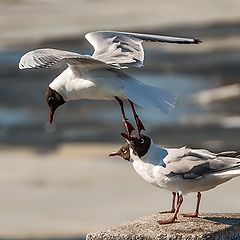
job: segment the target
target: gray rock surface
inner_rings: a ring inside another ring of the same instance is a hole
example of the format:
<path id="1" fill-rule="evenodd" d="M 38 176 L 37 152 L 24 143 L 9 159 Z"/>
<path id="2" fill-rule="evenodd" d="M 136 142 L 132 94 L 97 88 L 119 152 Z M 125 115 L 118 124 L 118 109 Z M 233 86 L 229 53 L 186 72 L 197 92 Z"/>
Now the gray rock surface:
<path id="1" fill-rule="evenodd" d="M 88 234 L 86 240 L 102 240 L 100 239 L 109 240 L 126 240 L 144 240 L 160 239 L 175 240 L 182 239 L 193 240 L 203 239 L 212 240 L 223 240 L 240 239 L 240 213 L 224 213 L 204 214 L 199 218 L 184 218 L 180 214 L 176 223 L 165 225 L 159 225 L 156 220 L 162 220 L 168 218 L 172 214 L 157 214 L 159 213 L 146 216 L 142 217 L 112 228 Z"/>

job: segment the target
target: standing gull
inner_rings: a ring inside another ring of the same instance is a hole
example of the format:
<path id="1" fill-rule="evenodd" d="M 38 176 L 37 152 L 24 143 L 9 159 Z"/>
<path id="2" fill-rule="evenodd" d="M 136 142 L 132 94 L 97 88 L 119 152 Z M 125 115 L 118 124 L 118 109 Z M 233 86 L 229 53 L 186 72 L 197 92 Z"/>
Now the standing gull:
<path id="1" fill-rule="evenodd" d="M 118 151 L 110 153 L 109 155 L 110 157 L 115 156 L 119 156 L 128 161 L 133 163 L 133 166 L 136 171 L 145 181 L 158 187 L 159 187 L 155 182 L 153 178 L 146 172 L 143 165 L 139 162 L 141 164 L 134 164 L 134 161 L 132 157 L 131 158 L 132 154 L 130 151 L 130 146 L 132 146 L 128 143 L 124 143 Z M 159 213 L 173 213 L 175 212 L 175 208 L 176 192 L 172 192 L 172 197 L 173 195 L 171 209 L 167 211 L 161 212 Z"/>
<path id="2" fill-rule="evenodd" d="M 127 128 L 129 134 L 134 129 L 133 125 L 129 122 L 125 115 L 123 104 L 123 100 L 127 99 L 130 103 L 137 125 L 139 136 L 141 130 L 145 129 L 135 110 L 134 104 L 146 108 L 158 108 L 163 112 L 167 112 L 175 106 L 177 98 L 175 94 L 162 89 L 146 85 L 125 73 L 123 69 L 129 66 L 138 67 L 143 66 L 144 52 L 142 45 L 144 41 L 173 43 L 182 44 L 196 44 L 201 42 L 196 39 L 134 33 L 106 31 L 99 31 L 97 32 L 90 32 L 84 36 L 94 48 L 94 52 L 92 56 L 54 49 L 39 49 L 31 51 L 21 57 L 19 64 L 19 69 L 34 68 L 45 68 L 61 61 L 67 63 L 68 67 L 50 83 L 46 93 L 46 100 L 49 106 L 50 112 L 49 117 L 50 123 L 52 123 L 54 114 L 57 108 L 70 100 L 90 99 L 103 100 L 111 100 L 115 99 L 120 104 L 123 122 Z"/>
<path id="3" fill-rule="evenodd" d="M 122 135 L 126 140 L 130 151 L 127 155 L 122 152 L 127 150 L 125 145 L 117 152 L 110 154 L 111 156 L 120 155 L 125 157 L 129 156 L 132 162 L 134 168 L 139 175 L 148 182 L 154 185 L 172 192 L 178 193 L 177 205 L 174 213 L 172 217 L 163 221 L 158 221 L 159 224 L 166 224 L 173 223 L 176 219 L 183 201 L 183 195 L 194 192 L 197 193 L 197 200 L 196 209 L 193 214 L 184 214 L 185 217 L 198 217 L 201 197 L 201 192 L 212 189 L 219 185 L 228 181 L 235 177 L 240 176 L 240 152 L 230 151 L 218 153 L 213 153 L 204 149 L 192 149 L 187 147 L 177 148 L 164 148 L 156 145 L 150 137 L 143 135 L 139 137 L 132 137 L 123 133 Z"/>

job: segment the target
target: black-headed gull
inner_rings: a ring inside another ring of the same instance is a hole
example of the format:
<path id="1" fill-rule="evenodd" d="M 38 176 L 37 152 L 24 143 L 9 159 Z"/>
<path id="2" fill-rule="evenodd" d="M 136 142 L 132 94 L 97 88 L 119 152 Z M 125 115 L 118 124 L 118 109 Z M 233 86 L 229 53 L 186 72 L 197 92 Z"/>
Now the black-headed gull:
<path id="1" fill-rule="evenodd" d="M 144 168 L 139 168 L 139 165 L 135 165 L 134 162 L 135 161 L 131 158 L 130 149 L 130 144 L 128 143 L 124 143 L 118 151 L 110 153 L 109 156 L 119 156 L 128 161 L 133 163 L 133 166 L 136 171 L 143 179 L 149 183 L 150 183 L 158 187 L 160 187 L 159 186 L 155 184 L 152 178 L 149 178 L 148 173 L 144 171 Z M 172 192 L 173 197 L 172 199 L 172 203 L 171 210 L 162 212 L 160 213 L 174 213 L 175 211 L 175 207 L 176 193 L 174 192 Z"/>
<path id="2" fill-rule="evenodd" d="M 133 162 L 133 166 L 136 171 L 140 175 L 148 182 L 154 185 L 172 192 L 177 192 L 178 194 L 177 206 L 173 216 L 171 218 L 164 221 L 157 221 L 161 224 L 166 224 L 174 222 L 177 218 L 178 213 L 183 202 L 183 195 L 188 193 L 197 192 L 197 203 L 195 212 L 192 214 L 183 214 L 187 217 L 198 217 L 201 197 L 201 192 L 212 189 L 219 185 L 228 181 L 231 179 L 240 175 L 240 152 L 230 151 L 218 153 L 213 153 L 204 149 L 192 149 L 187 147 L 177 148 L 164 148 L 156 145 L 150 137 L 143 135 L 139 137 L 131 137 L 125 134 L 122 134 L 127 140 L 130 152 L 129 153 L 129 158 Z M 122 149 L 127 149 L 124 145 Z"/>
<path id="3" fill-rule="evenodd" d="M 94 48 L 94 52 L 92 56 L 54 49 L 39 49 L 31 51 L 21 57 L 19 64 L 19 69 L 34 68 L 44 68 L 49 67 L 58 62 L 62 61 L 68 64 L 68 68 L 66 69 L 50 83 L 46 95 L 46 99 L 50 109 L 50 122 L 52 123 L 54 114 L 56 109 L 67 101 L 72 100 L 86 99 L 109 100 L 115 99 L 120 103 L 123 120 L 128 129 L 130 133 L 134 128 L 127 119 L 124 112 L 122 99 L 127 99 L 129 100 L 138 128 L 139 133 L 144 128 L 136 113 L 133 103 L 143 107 L 152 107 L 157 108 L 164 112 L 167 112 L 176 105 L 176 95 L 165 90 L 143 84 L 134 78 L 126 74 L 122 69 L 130 66 L 139 67 L 143 66 L 144 52 L 142 45 L 143 41 L 162 42 L 184 44 L 198 44 L 200 40 L 189 38 L 183 38 L 155 35 L 133 33 L 106 31 L 99 31 L 86 34 L 86 38 Z"/>

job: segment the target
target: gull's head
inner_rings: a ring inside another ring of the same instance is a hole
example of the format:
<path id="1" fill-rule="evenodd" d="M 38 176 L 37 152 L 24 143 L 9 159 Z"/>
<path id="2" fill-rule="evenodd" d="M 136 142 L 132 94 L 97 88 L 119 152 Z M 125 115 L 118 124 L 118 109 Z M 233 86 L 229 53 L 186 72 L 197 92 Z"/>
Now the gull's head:
<path id="1" fill-rule="evenodd" d="M 46 92 L 46 100 L 49 107 L 49 120 L 52 125 L 54 114 L 57 108 L 65 103 L 64 99 L 63 98 L 58 92 L 54 90 L 49 87 L 48 88 Z"/>
<path id="2" fill-rule="evenodd" d="M 122 134 L 122 136 L 126 139 L 131 149 L 132 147 L 133 153 L 133 154 L 138 156 L 140 158 L 147 154 L 148 151 L 150 147 L 151 143 L 151 138 L 142 134 L 141 135 L 136 137 L 137 136 L 132 136 L 130 137 L 125 134 Z"/>
<path id="3" fill-rule="evenodd" d="M 126 144 L 122 145 L 120 149 L 118 151 L 110 153 L 109 156 L 119 156 L 128 161 L 130 161 L 130 146 L 127 142 Z"/>

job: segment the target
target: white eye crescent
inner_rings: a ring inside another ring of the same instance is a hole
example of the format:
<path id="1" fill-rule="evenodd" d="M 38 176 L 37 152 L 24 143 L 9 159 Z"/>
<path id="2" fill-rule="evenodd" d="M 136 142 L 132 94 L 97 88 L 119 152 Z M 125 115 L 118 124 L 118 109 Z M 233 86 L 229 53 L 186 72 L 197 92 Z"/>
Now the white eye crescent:
<path id="1" fill-rule="evenodd" d="M 140 140 L 140 144 L 143 144 L 144 143 L 144 139 L 142 137 Z"/>
<path id="2" fill-rule="evenodd" d="M 122 150 L 123 154 L 126 154 L 128 152 L 126 151 L 128 150 L 124 149 Z"/>

